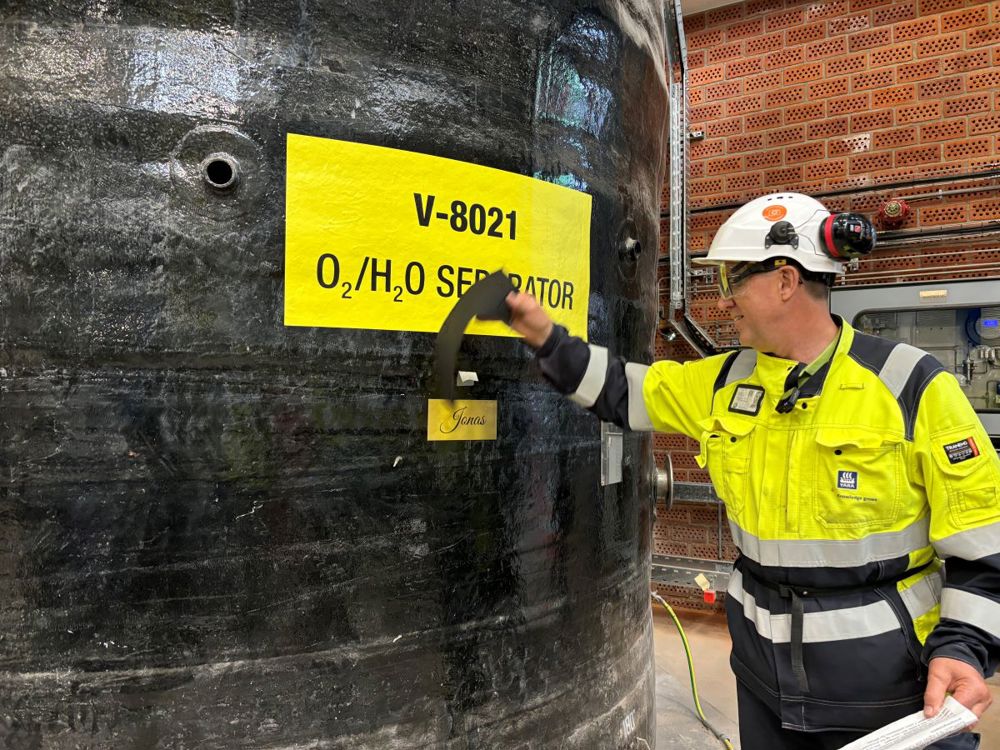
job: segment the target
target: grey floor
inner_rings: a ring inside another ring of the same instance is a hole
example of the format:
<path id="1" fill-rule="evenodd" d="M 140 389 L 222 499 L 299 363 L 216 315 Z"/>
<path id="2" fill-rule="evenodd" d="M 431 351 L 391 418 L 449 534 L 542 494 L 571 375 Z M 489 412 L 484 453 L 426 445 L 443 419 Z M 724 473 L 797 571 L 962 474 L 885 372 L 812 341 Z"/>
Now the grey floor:
<path id="1" fill-rule="evenodd" d="M 655 750 L 719 750 L 725 746 L 698 722 L 695 714 L 683 645 L 672 620 L 657 606 L 654 610 L 654 647 L 656 666 L 657 729 Z M 730 737 L 734 747 L 739 748 L 735 681 L 728 664 L 730 644 L 724 615 L 676 610 L 692 650 L 701 706 L 710 722 Z M 995 701 L 976 729 L 982 734 L 981 750 L 1000 750 L 1000 678 L 994 677 L 989 680 Z"/>

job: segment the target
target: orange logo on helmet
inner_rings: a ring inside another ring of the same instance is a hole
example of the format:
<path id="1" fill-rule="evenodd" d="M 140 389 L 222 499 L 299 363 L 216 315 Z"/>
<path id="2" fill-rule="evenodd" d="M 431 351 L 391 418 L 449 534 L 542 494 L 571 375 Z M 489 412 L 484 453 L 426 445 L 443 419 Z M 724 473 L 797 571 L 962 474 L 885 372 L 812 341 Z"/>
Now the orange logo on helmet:
<path id="1" fill-rule="evenodd" d="M 778 221 L 785 217 L 787 213 L 787 209 L 781 205 L 772 205 L 765 208 L 762 213 L 763 217 L 768 220 L 774 222 Z"/>

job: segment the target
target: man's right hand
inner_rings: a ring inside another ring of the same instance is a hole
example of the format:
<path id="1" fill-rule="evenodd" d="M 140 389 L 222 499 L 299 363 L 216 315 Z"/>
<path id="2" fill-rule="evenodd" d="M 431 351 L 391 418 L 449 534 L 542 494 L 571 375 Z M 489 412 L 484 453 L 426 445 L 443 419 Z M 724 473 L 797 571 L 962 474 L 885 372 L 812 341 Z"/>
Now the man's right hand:
<path id="1" fill-rule="evenodd" d="M 511 314 L 510 326 L 516 331 L 522 335 L 526 343 L 536 349 L 546 342 L 555 325 L 533 296 L 519 292 L 512 292 L 505 298 Z"/>

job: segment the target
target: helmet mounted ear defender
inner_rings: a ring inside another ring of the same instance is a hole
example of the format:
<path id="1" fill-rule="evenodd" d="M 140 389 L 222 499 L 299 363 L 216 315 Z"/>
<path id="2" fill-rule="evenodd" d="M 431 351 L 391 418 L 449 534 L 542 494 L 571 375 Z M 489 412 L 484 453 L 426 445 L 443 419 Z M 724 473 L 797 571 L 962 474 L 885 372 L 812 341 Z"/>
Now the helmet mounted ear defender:
<path id="1" fill-rule="evenodd" d="M 736 211 L 718 230 L 706 256 L 694 261 L 707 264 L 760 262 L 777 257 L 789 258 L 807 271 L 817 274 L 844 274 L 844 262 L 870 253 L 876 244 L 876 233 L 872 224 L 863 215 L 847 213 L 832 214 L 818 201 L 806 195 L 794 193 L 775 193 L 752 200 Z"/>

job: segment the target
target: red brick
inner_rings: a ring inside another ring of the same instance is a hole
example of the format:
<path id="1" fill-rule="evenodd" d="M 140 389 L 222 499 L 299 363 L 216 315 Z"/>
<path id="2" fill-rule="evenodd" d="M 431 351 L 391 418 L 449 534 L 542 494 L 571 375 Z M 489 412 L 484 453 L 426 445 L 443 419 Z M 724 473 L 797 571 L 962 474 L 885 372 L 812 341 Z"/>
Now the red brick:
<path id="1" fill-rule="evenodd" d="M 941 67 L 942 73 L 946 75 L 988 67 L 992 64 L 990 53 L 988 49 L 983 49 L 977 51 L 948 57 L 942 60 Z M 1000 53 L 1000 46 L 994 50 L 994 54 Z"/>
<path id="2" fill-rule="evenodd" d="M 781 73 L 777 71 L 748 78 L 745 81 L 746 92 L 751 93 L 778 88 L 781 84 Z"/>
<path id="3" fill-rule="evenodd" d="M 764 59 L 764 67 L 769 70 L 784 67 L 801 63 L 804 59 L 804 48 L 800 47 L 782 49 L 768 53 Z"/>
<path id="4" fill-rule="evenodd" d="M 918 84 L 917 92 L 919 99 L 939 99 L 943 97 L 953 96 L 963 92 L 963 81 L 961 76 L 948 78 L 940 78 L 935 80 L 922 82 Z"/>
<path id="5" fill-rule="evenodd" d="M 878 88 L 894 85 L 895 81 L 895 71 L 891 68 L 884 68 L 880 69 L 856 74 L 852 77 L 852 87 L 854 91 Z"/>
<path id="6" fill-rule="evenodd" d="M 801 142 L 805 139 L 805 125 L 797 125 L 795 126 L 773 131 L 767 134 L 767 142 L 769 146 L 773 146 L 784 145 Z"/>
<path id="7" fill-rule="evenodd" d="M 847 54 L 847 43 L 845 37 L 838 37 L 824 41 L 806 45 L 806 58 L 812 60 L 829 57 L 843 55 Z"/>
<path id="8" fill-rule="evenodd" d="M 743 132 L 743 125 L 742 118 L 732 118 L 730 119 L 713 121 L 708 123 L 706 127 L 706 133 L 709 138 L 715 138 L 733 135 L 737 135 Z"/>
<path id="9" fill-rule="evenodd" d="M 756 18 L 754 19 L 746 20 L 730 25 L 726 31 L 726 37 L 730 40 L 734 40 L 759 37 L 763 33 L 764 25 L 763 18 Z"/>
<path id="10" fill-rule="evenodd" d="M 895 166 L 899 167 L 932 162 L 940 161 L 941 148 L 940 145 L 927 145 L 906 149 L 902 149 L 895 152 Z"/>
<path id="11" fill-rule="evenodd" d="M 819 119 L 825 115 L 825 106 L 823 102 L 815 102 L 789 107 L 785 113 L 785 119 L 787 123 L 791 124 Z"/>
<path id="12" fill-rule="evenodd" d="M 806 15 L 809 21 L 822 18 L 833 18 L 842 15 L 848 11 L 848 3 L 844 0 L 817 0 L 808 4 Z"/>
<path id="13" fill-rule="evenodd" d="M 760 130 L 772 130 L 782 124 L 782 112 L 778 110 L 751 114 L 746 116 L 745 120 L 746 130 L 749 132 Z"/>
<path id="14" fill-rule="evenodd" d="M 768 32 L 800 26 L 804 24 L 805 20 L 805 15 L 802 9 L 792 8 L 794 9 L 771 13 L 765 16 L 765 25 Z"/>
<path id="15" fill-rule="evenodd" d="M 793 85 L 810 81 L 815 81 L 822 78 L 823 68 L 822 63 L 818 62 L 814 62 L 788 69 L 784 71 L 783 76 L 785 86 Z"/>
<path id="16" fill-rule="evenodd" d="M 849 96 L 832 99 L 828 102 L 828 115 L 833 116 L 864 111 L 870 109 L 870 95 L 867 93 L 853 94 Z"/>
<path id="17" fill-rule="evenodd" d="M 725 80 L 725 69 L 722 65 L 718 66 L 702 68 L 690 72 L 688 78 L 689 85 L 693 87 L 703 86 Z"/>
<path id="18" fill-rule="evenodd" d="M 731 79 L 759 73 L 763 70 L 763 64 L 761 58 L 750 58 L 730 63 L 726 66 L 727 78 Z"/>
<path id="19" fill-rule="evenodd" d="M 776 187 L 788 185 L 788 184 L 802 179 L 802 166 L 796 166 L 766 171 L 764 177 L 764 185 Z"/>
<path id="20" fill-rule="evenodd" d="M 794 27 L 789 29 L 785 32 L 786 38 L 786 44 L 789 46 L 799 45 L 826 38 L 826 21 L 818 21 L 799 27 Z"/>
<path id="21" fill-rule="evenodd" d="M 709 120 L 722 118 L 724 110 L 724 103 L 719 102 L 690 108 L 689 113 L 689 118 L 690 122 L 695 123 L 703 122 Z"/>
<path id="22" fill-rule="evenodd" d="M 729 115 L 739 115 L 744 114 L 762 109 L 764 105 L 764 99 L 763 94 L 755 94 L 755 95 L 738 99 L 732 100 L 726 103 L 726 108 Z"/>
<path id="23" fill-rule="evenodd" d="M 889 28 L 881 28 L 853 34 L 849 38 L 849 48 L 851 52 L 878 47 L 883 47 L 887 45 L 891 42 L 891 32 Z"/>
<path id="24" fill-rule="evenodd" d="M 913 44 L 909 42 L 904 43 L 891 46 L 885 46 L 871 51 L 871 64 L 873 68 L 897 64 L 909 61 L 913 59 Z"/>
<path id="25" fill-rule="evenodd" d="M 944 102 L 944 114 L 945 118 L 966 115 L 972 113 L 983 112 L 988 111 L 991 107 L 991 97 L 990 93 L 981 93 L 971 96 L 967 96 L 948 100 Z M 998 101 L 998 108 L 1000 108 L 1000 101 Z"/>
<path id="26" fill-rule="evenodd" d="M 898 73 L 898 78 L 900 83 L 926 79 L 935 77 L 940 74 L 941 61 L 935 57 L 930 59 L 924 60 L 899 66 Z"/>
<path id="27" fill-rule="evenodd" d="M 748 55 L 755 55 L 777 50 L 782 48 L 784 44 L 784 35 L 781 31 L 775 33 L 747 40 L 746 45 L 746 51 Z"/>
<path id="28" fill-rule="evenodd" d="M 916 144 L 918 141 L 918 132 L 916 127 L 905 127 L 877 132 L 874 137 L 873 144 L 875 150 L 880 150 L 895 149 Z"/>
<path id="29" fill-rule="evenodd" d="M 766 151 L 759 151 L 748 155 L 746 161 L 746 166 L 748 170 L 758 170 L 776 167 L 782 164 L 782 149 L 774 149 Z"/>
<path id="30" fill-rule="evenodd" d="M 984 89 L 996 90 L 1000 88 L 1000 69 L 990 69 L 990 70 L 975 72 L 968 75 L 968 91 L 974 91 Z"/>
<path id="31" fill-rule="evenodd" d="M 763 138 L 762 134 L 752 134 L 734 137 L 728 139 L 728 153 L 736 153 L 759 149 L 763 146 Z"/>
<path id="32" fill-rule="evenodd" d="M 873 94 L 873 107 L 877 109 L 885 107 L 893 107 L 913 101 L 915 94 L 915 88 L 913 84 L 908 84 L 902 86 L 874 91 Z"/>
<path id="33" fill-rule="evenodd" d="M 943 225 L 965 223 L 968 219 L 968 207 L 959 205 L 952 206 L 930 207 L 920 207 L 918 210 L 919 221 L 920 225 Z"/>
<path id="34" fill-rule="evenodd" d="M 815 141 L 796 146 L 791 146 L 786 149 L 786 163 L 790 165 L 801 162 L 814 160 L 824 158 L 825 154 L 825 149 L 822 141 Z"/>
<path id="35" fill-rule="evenodd" d="M 977 6 L 968 8 L 945 14 L 940 18 L 941 31 L 944 33 L 973 27 L 986 25 L 990 22 L 989 9 L 988 5 L 979 5 Z"/>
<path id="36" fill-rule="evenodd" d="M 915 39 L 932 35 L 939 33 L 939 25 L 937 16 L 936 17 L 921 18 L 894 26 L 893 41 L 897 42 Z"/>
<path id="37" fill-rule="evenodd" d="M 919 40 L 916 44 L 916 53 L 918 58 L 922 58 L 942 55 L 955 52 L 962 50 L 964 42 L 964 35 L 961 33 L 937 36 L 931 38 Z"/>
<path id="38" fill-rule="evenodd" d="M 889 127 L 893 126 L 893 114 L 892 110 L 882 110 L 878 111 L 859 114 L 851 117 L 851 132 L 866 131 Z"/>
<path id="39" fill-rule="evenodd" d="M 1000 112 L 996 112 L 986 115 L 981 115 L 969 118 L 969 133 L 973 135 L 996 132 L 1000 132 Z"/>
<path id="40" fill-rule="evenodd" d="M 869 13 L 861 13 L 852 15 L 834 18 L 829 21 L 829 32 L 830 36 L 855 33 L 867 30 L 871 28 L 871 19 Z"/>
<path id="41" fill-rule="evenodd" d="M 873 25 L 879 26 L 911 20 L 917 17 L 916 6 L 915 0 L 910 0 L 909 2 L 895 3 L 887 7 L 880 8 L 873 11 Z"/>
<path id="42" fill-rule="evenodd" d="M 961 119 L 955 119 L 947 121 L 920 126 L 920 138 L 921 142 L 941 141 L 956 138 L 963 138 L 967 136 L 967 125 L 965 121 Z"/>
<path id="43" fill-rule="evenodd" d="M 828 141 L 828 148 L 829 156 L 840 156 L 868 152 L 871 148 L 872 139 L 870 134 L 863 134 L 852 137 L 835 139 Z"/>
<path id="44" fill-rule="evenodd" d="M 942 112 L 942 102 L 936 101 L 898 107 L 896 113 L 898 121 L 901 124 L 939 118 Z"/>
<path id="45" fill-rule="evenodd" d="M 993 139 L 989 137 L 983 137 L 970 139 L 964 141 L 944 143 L 944 157 L 945 161 L 951 161 L 981 157 L 991 156 L 993 151 Z"/>
<path id="46" fill-rule="evenodd" d="M 805 97 L 805 87 L 800 86 L 798 87 L 788 87 L 768 92 L 765 96 L 765 106 L 770 109 L 797 104 L 803 101 Z"/>
<path id="47" fill-rule="evenodd" d="M 706 173 L 711 176 L 733 172 L 742 171 L 745 160 L 741 156 L 723 157 L 725 158 L 711 160 L 706 163 Z"/>
<path id="48" fill-rule="evenodd" d="M 742 81 L 728 81 L 707 86 L 705 90 L 706 98 L 709 101 L 732 98 L 743 93 L 743 85 Z"/>
<path id="49" fill-rule="evenodd" d="M 743 52 L 744 46 L 743 42 L 740 41 L 722 46 L 714 47 L 708 50 L 708 62 L 711 64 L 737 59 L 743 56 Z"/>
<path id="50" fill-rule="evenodd" d="M 819 99 L 846 95 L 850 88 L 847 77 L 816 81 L 808 86 L 808 95 L 810 99 Z"/>
<path id="51" fill-rule="evenodd" d="M 742 4 L 738 3 L 732 5 L 711 9 L 706 12 L 706 24 L 710 27 L 726 24 L 743 18 L 744 14 L 744 8 Z"/>
<path id="52" fill-rule="evenodd" d="M 808 127 L 808 135 L 810 139 L 823 139 L 841 135 L 845 135 L 848 131 L 848 118 L 844 117 L 821 120 L 817 122 L 810 123 Z"/>
<path id="53" fill-rule="evenodd" d="M 804 166 L 804 173 L 806 181 L 813 180 L 828 179 L 846 176 L 847 165 L 845 159 L 830 159 L 816 163 L 811 163 Z"/>
<path id="54" fill-rule="evenodd" d="M 850 160 L 850 170 L 852 174 L 861 173 L 865 173 L 892 167 L 892 154 L 887 152 L 885 153 L 867 154 L 853 157 Z"/>
<path id="55" fill-rule="evenodd" d="M 967 33 L 967 46 L 971 48 L 1000 43 L 1000 23 L 995 22 L 989 27 L 969 30 Z"/>
<path id="56" fill-rule="evenodd" d="M 848 56 L 840 56 L 826 62 L 826 76 L 833 77 L 849 73 L 864 71 L 867 67 L 867 61 L 868 53 L 863 52 Z"/>
<path id="57" fill-rule="evenodd" d="M 933 15 L 964 6 L 966 0 L 919 0 L 919 11 L 921 15 Z"/>

